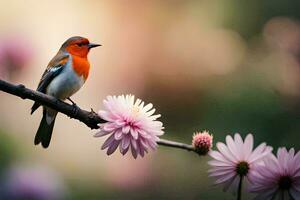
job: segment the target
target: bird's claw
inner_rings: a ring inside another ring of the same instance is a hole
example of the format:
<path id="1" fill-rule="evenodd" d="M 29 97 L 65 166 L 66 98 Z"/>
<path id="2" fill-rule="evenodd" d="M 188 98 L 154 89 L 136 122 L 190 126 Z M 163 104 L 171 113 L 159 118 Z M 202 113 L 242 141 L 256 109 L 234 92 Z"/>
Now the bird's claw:
<path id="1" fill-rule="evenodd" d="M 73 115 L 77 115 L 77 113 L 78 113 L 80 108 L 79 108 L 75 102 L 70 98 L 67 99 L 70 101 L 71 101 L 73 107 L 72 110 Z"/>
<path id="2" fill-rule="evenodd" d="M 55 99 L 55 103 L 58 104 L 62 103 L 63 101 L 59 99 Z"/>
<path id="3" fill-rule="evenodd" d="M 77 115 L 80 109 L 74 102 L 72 105 L 73 106 L 72 111 L 73 115 Z"/>

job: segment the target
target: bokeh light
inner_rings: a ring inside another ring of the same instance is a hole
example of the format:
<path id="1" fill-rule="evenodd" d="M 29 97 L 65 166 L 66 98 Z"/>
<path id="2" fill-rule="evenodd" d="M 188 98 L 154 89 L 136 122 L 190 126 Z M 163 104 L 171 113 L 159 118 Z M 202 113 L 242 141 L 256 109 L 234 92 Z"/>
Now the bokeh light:
<path id="1" fill-rule="evenodd" d="M 102 110 L 102 100 L 108 95 L 131 94 L 155 105 L 157 112 L 161 114 L 165 129 L 164 138 L 190 143 L 193 133 L 199 130 L 210 130 L 214 135 L 214 141 L 224 141 L 225 135 L 239 132 L 243 137 L 250 132 L 255 136 L 257 144 L 265 141 L 276 149 L 280 146 L 300 148 L 299 140 L 300 125 L 299 121 L 300 99 L 300 6 L 298 1 L 239 1 L 235 0 L 139 1 L 98 1 L 94 0 L 80 1 L 60 1 L 13 0 L 0 2 L 0 77 L 15 83 L 21 83 L 30 88 L 35 89 L 46 66 L 64 41 L 71 36 L 80 35 L 103 45 L 90 53 L 89 58 L 91 65 L 90 76 L 82 89 L 71 98 L 83 109 Z M 91 136 L 96 133 L 75 120 L 71 120 L 62 114 L 58 114 L 50 147 L 46 150 L 32 143 L 41 118 L 41 110 L 30 116 L 30 108 L 33 102 L 0 92 L 0 163 L 1 183 L 5 184 L 12 168 L 18 163 L 27 170 L 38 173 L 37 167 L 26 163 L 42 163 L 43 173 L 49 176 L 54 172 L 66 191 L 53 190 L 58 194 L 68 194 L 56 197 L 63 199 L 231 199 L 231 194 L 223 193 L 221 188 L 213 187 L 213 180 L 207 177 L 208 159 L 183 151 L 159 146 L 157 151 L 149 153 L 146 158 L 134 160 L 129 156 L 123 156 L 117 153 L 109 157 L 100 148 L 105 139 L 95 139 Z M 45 184 L 51 184 L 51 177 Z"/>

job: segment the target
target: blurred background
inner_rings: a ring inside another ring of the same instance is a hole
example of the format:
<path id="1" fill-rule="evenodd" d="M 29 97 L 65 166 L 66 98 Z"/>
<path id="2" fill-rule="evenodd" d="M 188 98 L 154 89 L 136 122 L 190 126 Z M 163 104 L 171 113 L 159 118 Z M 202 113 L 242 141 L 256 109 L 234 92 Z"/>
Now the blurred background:
<path id="1" fill-rule="evenodd" d="M 93 42 L 104 45 L 90 52 L 91 71 L 89 79 L 84 86 L 72 99 L 82 108 L 98 110 L 102 108 L 102 101 L 107 95 L 132 94 L 154 104 L 166 128 L 166 132 L 163 138 L 190 143 L 194 131 L 209 130 L 214 136 L 214 141 L 224 141 L 226 135 L 238 132 L 242 134 L 253 133 L 257 144 L 265 141 L 276 149 L 280 146 L 300 148 L 300 0 L 245 1 L 233 0 L 207 0 L 127 1 L 67 0 L 63 1 L 11 0 L 0 2 L 0 77 L 11 82 L 24 84 L 30 88 L 35 89 L 47 64 L 67 38 L 77 35 L 87 37 Z M 213 180 L 207 177 L 208 159 L 183 151 L 160 146 L 156 152 L 152 152 L 142 159 L 134 160 L 131 155 L 121 156 L 118 152 L 109 157 L 100 148 L 105 139 L 92 137 L 94 132 L 84 125 L 61 114 L 57 118 L 50 147 L 46 150 L 33 144 L 33 139 L 41 118 L 41 110 L 31 116 L 30 109 L 33 102 L 0 92 L 0 175 L 0 199 L 234 199 L 231 194 L 223 193 L 221 187 L 213 187 Z"/>

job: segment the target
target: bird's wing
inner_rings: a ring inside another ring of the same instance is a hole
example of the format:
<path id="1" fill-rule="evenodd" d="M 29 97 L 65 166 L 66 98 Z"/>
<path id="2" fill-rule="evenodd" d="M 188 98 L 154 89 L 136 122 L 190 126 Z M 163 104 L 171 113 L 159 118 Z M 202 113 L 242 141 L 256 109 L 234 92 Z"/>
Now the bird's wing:
<path id="1" fill-rule="evenodd" d="M 45 93 L 46 89 L 49 84 L 53 79 L 55 77 L 59 74 L 64 67 L 68 61 L 69 57 L 69 55 L 65 54 L 57 54 L 50 62 L 47 67 L 44 73 L 43 74 L 38 86 L 37 91 L 44 93 Z"/>
<path id="2" fill-rule="evenodd" d="M 37 88 L 37 91 L 44 93 L 45 93 L 47 88 L 50 83 L 62 70 L 68 61 L 69 57 L 69 55 L 65 54 L 59 52 L 49 63 L 45 71 L 42 76 Z M 39 103 L 35 102 L 31 109 L 31 115 L 40 105 Z"/>

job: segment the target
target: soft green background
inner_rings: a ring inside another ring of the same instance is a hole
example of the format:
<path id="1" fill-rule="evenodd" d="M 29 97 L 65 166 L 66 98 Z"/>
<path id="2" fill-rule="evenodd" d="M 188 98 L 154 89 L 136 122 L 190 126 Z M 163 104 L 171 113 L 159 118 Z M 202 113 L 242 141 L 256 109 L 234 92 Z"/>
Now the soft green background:
<path id="1" fill-rule="evenodd" d="M 0 39 L 5 40 L 12 35 L 20 39 L 30 41 L 25 50 L 33 52 L 26 67 L 9 77 L 10 81 L 24 84 L 31 88 L 35 88 L 47 62 L 55 53 L 63 41 L 74 34 L 89 37 L 92 41 L 102 43 L 103 47 L 94 50 L 90 56 L 91 74 L 84 88 L 73 97 L 78 105 L 86 109 L 92 108 L 96 110 L 102 108 L 102 99 L 111 94 L 134 94 L 147 102 L 153 103 L 166 128 L 163 138 L 190 143 L 192 135 L 195 131 L 207 130 L 214 135 L 214 144 L 219 141 L 223 142 L 227 134 L 239 133 L 244 136 L 249 132 L 254 135 L 256 145 L 264 141 L 276 149 L 281 146 L 300 148 L 300 24 L 300 0 L 260 0 L 242 1 L 238 0 L 150 1 L 33 1 L 0 1 Z M 160 146 L 156 152 L 136 160 L 127 155 L 123 157 L 117 152 L 109 158 L 99 149 L 104 139 L 92 138 L 92 132 L 87 127 L 62 115 L 57 120 L 50 148 L 45 150 L 33 145 L 33 138 L 39 122 L 41 113 L 30 116 L 29 111 L 32 102 L 24 101 L 0 92 L 0 169 L 4 176 L 12 166 L 32 165 L 43 164 L 59 174 L 58 178 L 65 186 L 65 199 L 235 199 L 230 193 L 223 193 L 221 186 L 213 186 L 213 181 L 207 174 L 209 158 L 180 150 Z M 251 198 L 245 193 L 245 199 Z"/>

